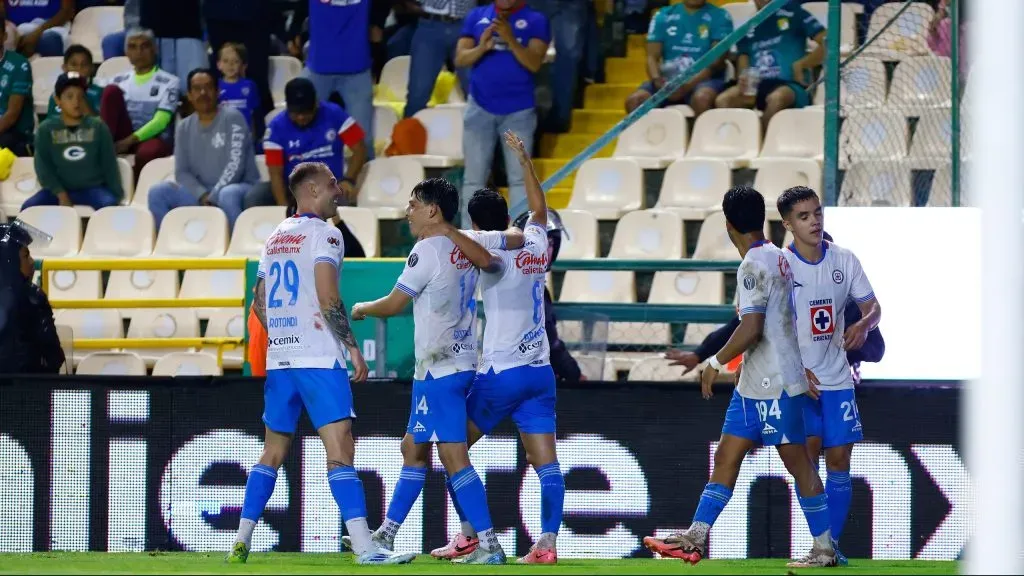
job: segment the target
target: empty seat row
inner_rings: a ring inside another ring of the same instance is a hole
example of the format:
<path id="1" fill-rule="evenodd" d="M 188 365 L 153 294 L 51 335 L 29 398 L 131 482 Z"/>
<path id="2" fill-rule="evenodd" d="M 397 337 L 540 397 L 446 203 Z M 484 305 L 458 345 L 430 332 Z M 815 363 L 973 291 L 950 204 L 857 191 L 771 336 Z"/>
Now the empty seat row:
<path id="1" fill-rule="evenodd" d="M 840 76 L 840 97 L 841 113 L 845 115 L 854 109 L 869 108 L 887 108 L 908 117 L 920 116 L 925 111 L 936 108 L 949 108 L 952 104 L 952 66 L 949 58 L 936 56 L 921 56 L 904 60 L 896 66 L 890 86 L 887 80 L 886 66 L 881 59 L 866 57 L 857 57 L 842 68 Z M 824 105 L 825 85 L 820 84 L 815 94 L 815 104 Z"/>
<path id="2" fill-rule="evenodd" d="M 921 195 L 916 188 L 913 171 L 915 167 L 911 162 L 897 160 L 878 160 L 854 162 L 843 178 L 838 201 L 840 206 L 913 206 Z M 951 164 L 947 162 L 941 166 L 934 172 L 927 198 L 926 206 L 945 207 L 952 206 L 953 173 Z M 967 189 L 961 184 L 960 205 L 973 205 Z M 961 168 L 961 183 L 966 181 L 965 171 L 969 169 L 969 163 L 962 163 Z"/>
<path id="3" fill-rule="evenodd" d="M 147 376 L 147 365 L 144 359 L 134 352 L 118 351 L 107 352 L 94 352 L 87 355 L 78 363 L 75 373 L 79 375 L 129 376 Z M 151 375 L 176 377 L 185 376 L 218 376 L 223 374 L 222 368 L 218 365 L 216 357 L 207 353 L 185 352 L 178 352 L 165 355 L 155 362 Z"/>

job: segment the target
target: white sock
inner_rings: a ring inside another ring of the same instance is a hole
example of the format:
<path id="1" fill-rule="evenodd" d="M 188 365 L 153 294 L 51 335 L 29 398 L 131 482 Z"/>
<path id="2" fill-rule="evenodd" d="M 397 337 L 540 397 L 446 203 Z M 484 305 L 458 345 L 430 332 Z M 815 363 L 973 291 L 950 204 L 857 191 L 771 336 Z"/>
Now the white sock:
<path id="1" fill-rule="evenodd" d="M 689 527 L 688 531 L 691 535 L 703 541 L 706 541 L 710 528 L 710 525 L 704 522 L 695 522 Z"/>
<path id="2" fill-rule="evenodd" d="M 553 550 L 556 548 L 556 544 L 557 534 L 548 532 L 542 534 L 537 543 L 537 547 L 541 549 L 548 550 Z"/>
<path id="3" fill-rule="evenodd" d="M 461 528 L 462 534 L 468 538 L 473 538 L 477 537 L 477 534 L 471 523 L 467 521 L 463 521 L 461 524 Z"/>
<path id="4" fill-rule="evenodd" d="M 831 530 L 827 530 L 814 538 L 814 548 L 825 551 L 829 551 L 833 550 L 831 538 Z"/>
<path id="5" fill-rule="evenodd" d="M 345 522 L 348 533 L 351 539 L 353 552 L 357 555 L 361 555 L 375 548 L 371 541 L 371 535 L 365 518 L 355 518 Z"/>
<path id="6" fill-rule="evenodd" d="M 245 543 L 247 547 L 251 547 L 251 541 L 253 532 L 257 522 L 249 519 L 241 518 L 239 524 L 239 526 L 236 538 L 236 542 L 241 542 Z"/>
<path id="7" fill-rule="evenodd" d="M 385 519 L 385 521 L 377 531 L 377 533 L 384 537 L 387 541 L 392 542 L 394 541 L 401 526 L 401 524 L 390 519 Z"/>
<path id="8" fill-rule="evenodd" d="M 479 533 L 480 545 L 485 551 L 495 551 L 500 550 L 501 546 L 493 529 L 488 529 Z"/>

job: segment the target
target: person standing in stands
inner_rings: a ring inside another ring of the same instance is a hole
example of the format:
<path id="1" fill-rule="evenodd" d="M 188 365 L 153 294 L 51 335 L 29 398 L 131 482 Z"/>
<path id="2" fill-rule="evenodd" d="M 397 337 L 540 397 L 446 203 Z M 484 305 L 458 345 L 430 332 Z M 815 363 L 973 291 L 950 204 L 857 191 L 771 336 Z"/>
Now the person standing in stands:
<path id="1" fill-rule="evenodd" d="M 543 63 L 551 37 L 546 16 L 526 5 L 525 0 L 496 0 L 493 4 L 477 7 L 465 18 L 454 64 L 460 68 L 471 68 L 469 100 L 464 113 L 464 141 L 465 174 L 461 195 L 462 223 L 469 223 L 468 201 L 475 191 L 486 186 L 495 148 L 503 133 L 510 130 L 521 137 L 527 150 L 532 150 L 534 133 L 537 125 L 534 92 L 535 87 L 534 76 Z M 524 175 L 517 159 L 512 151 L 503 146 L 505 165 L 508 177 L 510 207 L 517 209 L 525 200 Z"/>
<path id="2" fill-rule="evenodd" d="M 454 57 L 464 18 L 477 4 L 472 0 L 436 0 L 417 5 L 419 9 L 419 17 L 411 42 L 407 103 L 404 110 L 404 117 L 409 118 L 427 106 L 434 88 L 437 77 L 446 61 Z M 469 69 L 461 68 L 457 72 L 464 91 L 468 86 Z"/>
<path id="3" fill-rule="evenodd" d="M 17 25 L 17 43 L 18 51 L 27 57 L 37 54 L 44 57 L 61 56 L 64 52 L 67 39 L 70 32 L 71 22 L 75 15 L 75 0 L 4 0 L 5 18 Z"/>
<path id="4" fill-rule="evenodd" d="M 133 29 L 126 34 L 126 54 L 134 70 L 117 75 L 104 90 L 101 99 L 101 116 L 115 138 L 117 154 L 135 153 L 134 175 L 136 182 L 142 169 L 148 161 L 172 155 L 173 115 L 177 109 L 179 98 L 179 79 L 158 67 L 155 37 L 150 29 Z"/>
<path id="5" fill-rule="evenodd" d="M 28 146 L 32 141 L 34 126 L 32 90 L 33 81 L 31 67 L 27 59 L 16 52 L 4 49 L 0 58 L 0 148 L 8 148 L 18 156 L 29 156 Z M 0 38 L 0 45 L 6 37 L 5 30 Z M 0 24 L 5 24 L 4 20 Z"/>
<path id="6" fill-rule="evenodd" d="M 187 92 L 186 79 L 191 70 L 208 67 L 209 62 L 203 35 L 202 19 L 200 6 L 201 0 L 140 0 L 140 26 L 153 31 L 158 48 L 159 64 L 162 69 L 179 79 L 179 91 Z"/>

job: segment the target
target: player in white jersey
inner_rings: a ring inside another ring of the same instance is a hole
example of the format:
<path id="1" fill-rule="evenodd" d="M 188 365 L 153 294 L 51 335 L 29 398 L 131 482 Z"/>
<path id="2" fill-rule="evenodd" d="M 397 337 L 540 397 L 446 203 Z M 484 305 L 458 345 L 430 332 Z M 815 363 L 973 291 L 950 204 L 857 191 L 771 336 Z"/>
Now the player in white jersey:
<path id="1" fill-rule="evenodd" d="M 507 417 L 511 417 L 519 430 L 526 454 L 540 481 L 542 535 L 520 563 L 553 564 L 557 562 L 556 537 L 561 523 L 565 486 L 555 447 L 555 376 L 550 361 L 550 351 L 545 326 L 544 303 L 545 275 L 551 256 L 547 235 L 548 217 L 546 201 L 525 145 L 515 133 L 505 132 L 505 143 L 516 155 L 525 175 L 525 186 L 530 214 L 524 226 L 525 245 L 519 250 L 491 251 L 492 264 L 481 272 L 481 285 L 486 318 L 482 358 L 467 400 L 469 422 L 468 441 L 470 447 Z M 506 200 L 496 191 L 484 188 L 475 192 L 467 206 L 475 230 L 496 231 L 508 228 L 510 220 Z M 462 530 L 445 546 L 430 552 L 433 557 L 452 559 L 477 554 L 478 540 L 471 526 L 463 519 Z"/>
<path id="2" fill-rule="evenodd" d="M 392 292 L 382 299 L 354 305 L 352 316 L 357 320 L 367 317 L 385 318 L 398 315 L 413 301 L 415 368 L 410 418 L 402 445 L 403 467 L 383 524 L 373 535 L 377 546 L 393 547 L 394 537 L 423 488 L 432 444 L 436 443 L 439 457 L 445 469 L 459 505 L 480 537 L 480 548 L 487 553 L 473 557 L 473 563 L 505 563 L 505 555 L 494 532 L 487 505 L 485 489 L 468 457 L 466 397 L 476 371 L 477 345 L 474 329 L 477 317 L 475 291 L 480 268 L 489 266 L 492 259 L 489 249 L 517 248 L 522 245 L 522 234 L 517 231 L 477 233 L 459 231 L 450 224 L 458 212 L 459 198 L 457 189 L 443 178 L 431 178 L 413 188 L 406 213 L 411 231 L 418 239 Z"/>
<path id="3" fill-rule="evenodd" d="M 777 205 L 786 229 L 794 235 L 794 242 L 784 251 L 794 275 L 794 301 L 797 320 L 797 330 L 803 364 L 819 379 L 820 399 L 805 403 L 805 420 L 808 453 L 813 463 L 817 463 L 823 447 L 827 472 L 825 487 L 831 516 L 832 536 L 837 543 L 842 534 L 852 498 L 850 463 L 853 444 L 864 439 L 854 391 L 854 381 L 847 355 L 848 351 L 859 349 L 880 320 L 881 308 L 858 259 L 851 251 L 824 240 L 823 211 L 817 194 L 811 189 L 800 186 L 788 189 L 778 198 Z M 849 300 L 855 301 L 861 313 L 861 319 L 847 328 L 844 311 Z M 841 553 L 838 561 L 846 563 Z"/>
<path id="4" fill-rule="evenodd" d="M 260 259 L 253 307 L 268 334 L 267 368 L 264 420 L 266 431 L 264 448 L 258 464 L 253 467 L 247 482 L 236 543 L 228 557 L 229 562 L 245 563 L 251 546 L 252 533 L 275 487 L 278 469 L 287 455 L 303 405 L 326 448 L 329 487 L 338 505 L 361 564 L 409 563 L 415 555 L 399 555 L 375 546 L 366 522 L 365 492 L 353 466 L 354 444 L 351 429 L 354 413 L 349 378 L 341 346 L 348 350 L 354 369 L 353 381 L 365 381 L 368 369 L 352 332 L 339 287 L 344 248 L 341 232 L 324 220 L 333 217 L 344 194 L 327 165 L 312 162 L 299 164 L 289 176 L 289 187 L 297 201 L 297 214 L 281 223 L 267 240 Z"/>
<path id="5" fill-rule="evenodd" d="M 662 539 L 647 536 L 644 545 L 657 555 L 679 558 L 694 564 L 706 556 L 708 532 L 730 498 L 745 455 L 759 445 L 774 445 L 796 483 L 798 496 L 814 541 L 811 553 L 790 567 L 834 566 L 837 560 L 831 541 L 828 506 L 821 481 L 807 455 L 805 446 L 804 407 L 808 392 L 816 396 L 815 382 L 803 367 L 794 324 L 792 273 L 783 252 L 766 240 L 764 235 L 765 209 L 763 196 L 751 187 L 737 186 L 728 191 L 723 200 L 728 235 L 743 258 L 737 273 L 740 324 L 722 349 L 710 358 L 702 376 L 701 388 L 705 398 L 710 398 L 714 381 L 724 365 L 743 353 L 743 368 L 727 411 L 710 481 L 705 488 L 689 529 Z"/>

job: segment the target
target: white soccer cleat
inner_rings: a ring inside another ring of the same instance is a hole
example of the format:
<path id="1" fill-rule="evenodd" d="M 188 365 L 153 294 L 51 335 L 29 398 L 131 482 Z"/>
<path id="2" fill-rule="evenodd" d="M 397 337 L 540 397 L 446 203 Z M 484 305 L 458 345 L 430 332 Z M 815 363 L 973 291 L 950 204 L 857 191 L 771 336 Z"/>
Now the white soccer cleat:
<path id="1" fill-rule="evenodd" d="M 788 563 L 786 567 L 793 568 L 810 568 L 833 567 L 838 565 L 838 560 L 837 555 L 834 549 L 813 548 L 806 556 L 799 560 Z"/>
<path id="2" fill-rule="evenodd" d="M 415 560 L 416 554 L 412 553 L 396 553 L 378 548 L 369 551 L 361 555 L 356 558 L 356 563 L 362 565 L 384 565 L 407 564 Z"/>

